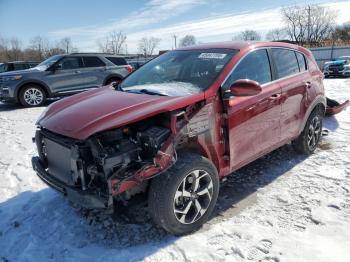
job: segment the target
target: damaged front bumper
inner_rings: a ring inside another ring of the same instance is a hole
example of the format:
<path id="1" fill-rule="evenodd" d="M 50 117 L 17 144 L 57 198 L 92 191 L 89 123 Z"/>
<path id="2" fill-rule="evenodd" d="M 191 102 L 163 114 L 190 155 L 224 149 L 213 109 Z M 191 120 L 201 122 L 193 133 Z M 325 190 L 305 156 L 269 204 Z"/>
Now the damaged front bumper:
<path id="1" fill-rule="evenodd" d="M 91 209 L 96 209 L 113 210 L 113 201 L 106 197 L 95 195 L 94 192 L 90 192 L 87 190 L 84 191 L 80 189 L 69 186 L 59 180 L 51 175 L 46 171 L 42 162 L 39 157 L 32 157 L 32 164 L 33 168 L 36 172 L 39 178 L 49 186 L 55 189 L 61 193 L 74 203 L 78 204 L 86 208 Z"/>
<path id="2" fill-rule="evenodd" d="M 340 103 L 332 99 L 328 98 L 327 99 L 326 116 L 329 116 L 337 114 L 344 110 L 349 104 L 350 102 L 349 100 L 344 101 L 346 102 Z"/>

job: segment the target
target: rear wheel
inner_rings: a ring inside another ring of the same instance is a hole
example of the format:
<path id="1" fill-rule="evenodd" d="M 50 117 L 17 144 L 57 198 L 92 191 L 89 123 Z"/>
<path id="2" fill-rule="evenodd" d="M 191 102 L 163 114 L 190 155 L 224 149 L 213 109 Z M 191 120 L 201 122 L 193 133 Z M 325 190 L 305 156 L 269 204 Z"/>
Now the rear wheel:
<path id="1" fill-rule="evenodd" d="M 314 152 L 321 137 L 322 131 L 322 127 L 323 113 L 321 109 L 320 108 L 316 108 L 311 114 L 308 119 L 306 123 L 305 127 L 303 131 L 297 139 L 292 142 L 292 144 L 295 150 L 300 153 L 309 155 L 313 153 Z"/>
<path id="2" fill-rule="evenodd" d="M 19 100 L 22 105 L 26 107 L 31 107 L 40 106 L 44 104 L 46 100 L 46 95 L 44 90 L 40 86 L 34 85 L 28 85 L 21 89 L 19 96 Z"/>
<path id="3" fill-rule="evenodd" d="M 153 180 L 150 188 L 148 201 L 149 211 L 155 223 L 170 233 L 177 235 L 181 235 L 189 233 L 198 229 L 202 224 L 206 222 L 213 210 L 218 197 L 219 187 L 219 179 L 216 169 L 210 161 L 203 157 L 193 154 L 186 154 L 178 159 L 177 163 L 164 174 L 157 177 Z"/>
<path id="4" fill-rule="evenodd" d="M 109 85 L 113 83 L 114 81 L 117 85 L 118 84 L 122 81 L 121 80 L 120 78 L 111 78 L 106 81 L 106 85 Z"/>

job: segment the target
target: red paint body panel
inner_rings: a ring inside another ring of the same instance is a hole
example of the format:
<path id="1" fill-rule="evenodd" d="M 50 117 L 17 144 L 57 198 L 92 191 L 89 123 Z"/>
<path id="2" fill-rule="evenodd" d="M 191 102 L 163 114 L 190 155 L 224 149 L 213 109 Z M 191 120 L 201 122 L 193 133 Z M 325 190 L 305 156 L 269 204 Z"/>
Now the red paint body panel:
<path id="1" fill-rule="evenodd" d="M 274 42 L 242 43 L 227 42 L 203 45 L 180 49 L 185 50 L 220 48 L 238 49 L 239 51 L 226 66 L 210 87 L 204 92 L 185 97 L 174 97 L 154 96 L 119 92 L 106 87 L 67 98 L 52 104 L 43 118 L 38 121 L 39 125 L 53 132 L 74 138 L 83 140 L 98 132 L 119 127 L 145 119 L 163 112 L 170 112 L 202 101 L 202 107 L 198 113 L 208 117 L 209 132 L 196 136 L 197 149 L 213 162 L 221 176 L 227 175 L 240 167 L 273 150 L 298 136 L 303 128 L 309 115 L 315 106 L 319 104 L 325 105 L 324 89 L 322 82 L 322 75 L 310 51 L 304 48 L 291 44 Z M 263 86 L 262 92 L 254 96 L 244 97 L 234 97 L 229 100 L 223 101 L 219 90 L 223 82 L 237 63 L 250 51 L 261 47 L 279 47 L 292 49 L 302 52 L 308 60 L 309 71 L 285 78 L 277 80 Z M 147 176 L 160 170 L 153 166 L 141 176 Z M 136 182 L 127 181 L 121 187 L 125 190 L 133 186 Z M 176 130 L 172 130 L 174 135 Z"/>
<path id="2" fill-rule="evenodd" d="M 107 86 L 67 98 L 52 104 L 43 118 L 39 120 L 38 124 L 43 127 L 49 130 L 62 135 L 82 140 L 87 138 L 93 134 L 101 131 L 119 127 L 128 124 L 147 118 L 160 113 L 172 111 L 197 101 L 203 100 L 205 94 L 201 93 L 188 97 L 176 97 L 156 96 L 128 93 L 116 91 Z"/>

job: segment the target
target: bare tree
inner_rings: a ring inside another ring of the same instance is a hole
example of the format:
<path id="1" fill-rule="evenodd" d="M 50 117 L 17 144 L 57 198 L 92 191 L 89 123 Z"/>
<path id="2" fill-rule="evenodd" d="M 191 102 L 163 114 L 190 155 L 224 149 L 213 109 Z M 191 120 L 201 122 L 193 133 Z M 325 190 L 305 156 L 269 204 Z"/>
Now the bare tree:
<path id="1" fill-rule="evenodd" d="M 269 31 L 268 31 L 265 37 L 267 40 L 272 41 L 285 40 L 287 37 L 286 29 L 284 28 L 275 28 L 277 29 L 273 29 Z"/>
<path id="2" fill-rule="evenodd" d="M 33 38 L 32 37 L 31 44 L 31 49 L 32 49 L 36 52 L 37 52 L 38 59 L 39 61 L 43 60 L 46 56 L 47 50 L 49 49 L 48 46 L 48 40 L 40 35 Z"/>
<path id="3" fill-rule="evenodd" d="M 100 52 L 105 53 L 110 53 L 112 52 L 110 48 L 110 44 L 109 46 L 110 41 L 108 36 L 105 37 L 97 40 L 97 45 Z"/>
<path id="4" fill-rule="evenodd" d="M 124 44 L 126 40 L 127 36 L 120 31 L 119 32 L 113 31 L 109 36 L 109 41 L 110 49 L 111 49 L 113 54 L 120 54 L 122 50 Z"/>
<path id="5" fill-rule="evenodd" d="M 139 39 L 139 44 L 138 48 L 140 53 L 142 53 L 145 57 L 150 56 L 154 53 L 154 51 L 158 46 L 161 40 L 161 39 L 153 37 L 147 38 L 145 37 L 140 40 Z"/>
<path id="6" fill-rule="evenodd" d="M 194 35 L 187 35 L 181 39 L 180 40 L 180 47 L 182 47 L 191 46 L 196 44 L 196 39 Z"/>
<path id="7" fill-rule="evenodd" d="M 71 38 L 67 37 L 60 39 L 59 49 L 63 50 L 63 53 L 71 53 L 73 48 Z"/>
<path id="8" fill-rule="evenodd" d="M 310 45 L 319 45 L 322 40 L 329 38 L 332 29 L 335 22 L 336 14 L 332 11 L 324 7 L 316 5 L 308 6 L 296 6 L 286 7 L 282 9 L 282 13 L 283 19 L 286 25 L 286 31 L 291 40 L 295 41 L 298 44 L 303 44 L 307 43 Z"/>
<path id="9" fill-rule="evenodd" d="M 251 30 L 244 30 L 234 37 L 233 40 L 251 41 L 257 41 L 261 40 L 261 36 L 257 31 Z"/>
<path id="10" fill-rule="evenodd" d="M 350 42 L 350 21 L 346 23 L 345 23 L 342 25 L 336 27 L 332 35 L 332 39 L 336 42 L 338 41 L 339 42 L 342 44 L 349 44 Z"/>

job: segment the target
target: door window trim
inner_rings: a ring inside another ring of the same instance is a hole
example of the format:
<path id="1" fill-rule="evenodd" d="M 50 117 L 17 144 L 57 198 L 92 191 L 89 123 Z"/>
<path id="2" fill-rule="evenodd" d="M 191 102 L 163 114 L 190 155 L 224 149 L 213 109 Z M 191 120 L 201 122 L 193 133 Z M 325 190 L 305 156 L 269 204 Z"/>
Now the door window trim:
<path id="1" fill-rule="evenodd" d="M 257 50 L 262 49 L 266 49 L 268 54 L 270 64 L 272 77 L 272 81 L 266 83 L 261 85 L 261 87 L 265 87 L 266 86 L 274 83 L 278 81 L 287 79 L 291 77 L 292 77 L 309 72 L 309 68 L 308 61 L 303 53 L 299 51 L 292 48 L 284 47 L 259 47 L 248 51 L 245 55 L 240 58 L 235 65 L 230 71 L 223 81 L 222 82 L 220 86 L 221 90 L 226 83 L 227 79 L 228 80 L 232 73 L 245 57 L 251 53 Z M 276 78 L 277 75 L 275 62 L 273 58 L 272 57 L 270 50 L 275 48 L 282 49 L 290 50 L 289 51 L 297 52 L 301 53 L 304 57 L 306 63 L 307 69 L 307 70 L 290 75 L 280 78 Z M 224 89 L 223 92 L 227 92 Z"/>

